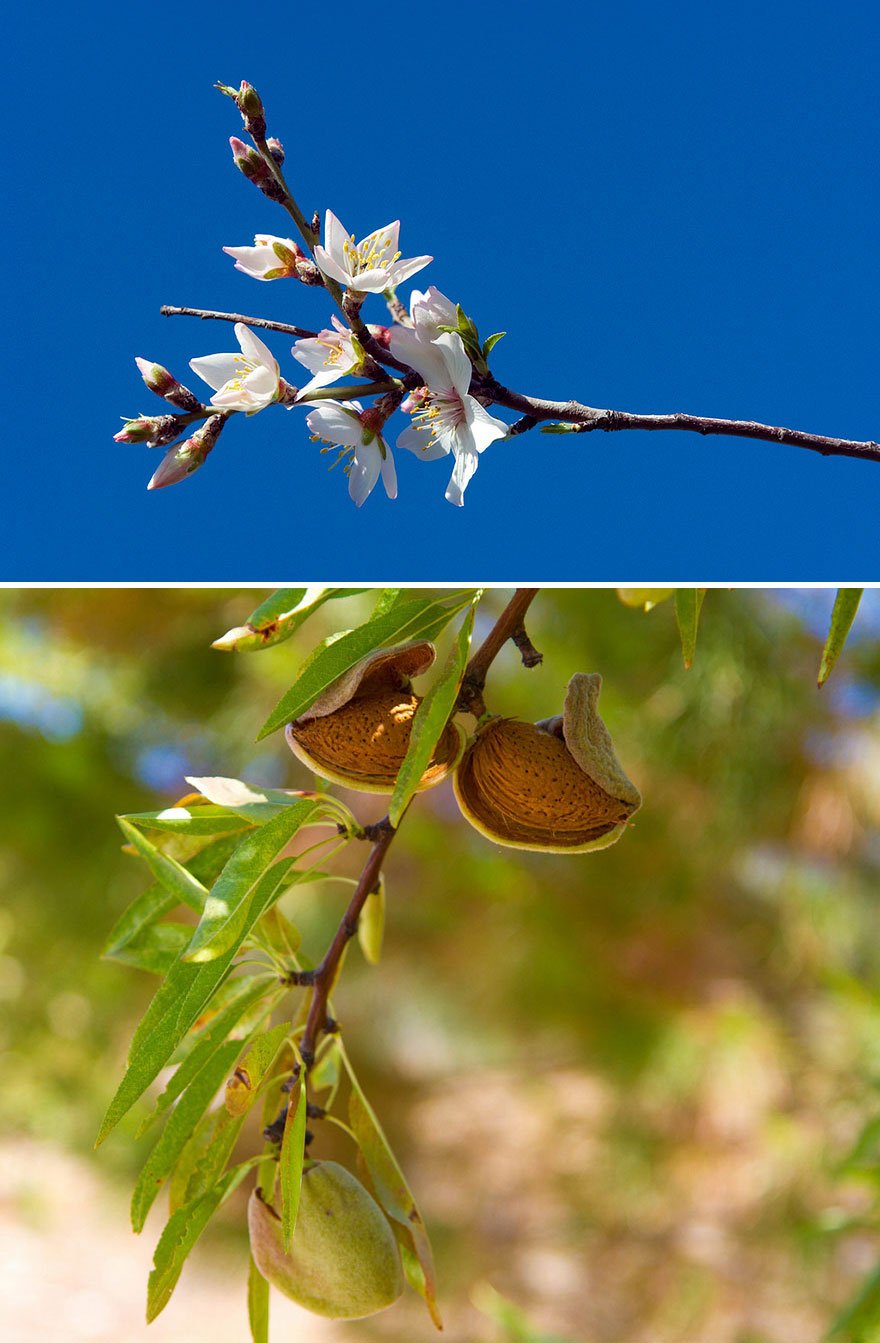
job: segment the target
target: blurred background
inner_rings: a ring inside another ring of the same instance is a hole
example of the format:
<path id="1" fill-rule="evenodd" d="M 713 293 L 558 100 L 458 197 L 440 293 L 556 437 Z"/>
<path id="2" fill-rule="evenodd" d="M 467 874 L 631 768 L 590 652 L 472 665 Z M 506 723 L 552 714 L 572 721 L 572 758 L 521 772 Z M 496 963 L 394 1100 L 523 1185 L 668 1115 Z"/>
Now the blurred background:
<path id="1" fill-rule="evenodd" d="M 528 629 L 545 663 L 525 672 L 511 646 L 495 661 L 486 698 L 491 710 L 536 719 L 558 712 L 573 671 L 603 672 L 602 712 L 645 803 L 624 841 L 601 854 L 557 857 L 496 848 L 461 821 L 448 784 L 416 799 L 387 867 L 389 915 L 383 964 L 374 970 L 352 953 L 335 999 L 351 1054 L 421 1204 L 435 1242 L 446 1336 L 453 1343 L 557 1337 L 593 1343 L 798 1343 L 819 1339 L 880 1258 L 880 947 L 876 934 L 880 859 L 880 592 L 867 592 L 844 655 L 821 694 L 815 680 L 834 591 L 710 591 L 703 609 L 696 664 L 684 673 L 671 603 L 646 613 L 623 606 L 613 590 L 545 590 L 534 603 Z M 8 1339 L 96 1340 L 246 1339 L 244 1197 L 230 1202 L 195 1250 L 167 1312 L 149 1328 L 142 1323 L 147 1269 L 165 1214 L 156 1208 L 141 1239 L 130 1234 L 125 1201 L 147 1151 L 133 1114 L 96 1155 L 91 1146 L 135 1025 L 156 984 L 148 974 L 99 959 L 102 940 L 122 908 L 147 884 L 143 867 L 122 853 L 113 813 L 164 807 L 188 790 L 183 775 L 226 774 L 273 786 L 304 786 L 307 777 L 278 734 L 255 746 L 256 731 L 317 638 L 366 617 L 370 594 L 323 607 L 290 643 L 252 655 L 212 652 L 210 641 L 247 618 L 265 590 L 7 590 L 0 593 L 0 1288 Z M 326 1324 L 273 1297 L 273 1339 L 429 1340 L 433 1329 L 413 1295 L 383 1315 L 353 1326 Z M 317 956 L 337 923 L 345 893 L 327 885 L 298 893 L 287 909 Z M 517 1306 L 531 1324 L 492 1322 L 488 1284 Z M 480 639 L 509 594 L 495 589 L 479 610 Z M 382 814 L 381 799 L 347 795 L 362 820 Z M 839 1337 L 876 1338 L 855 1324 Z"/>

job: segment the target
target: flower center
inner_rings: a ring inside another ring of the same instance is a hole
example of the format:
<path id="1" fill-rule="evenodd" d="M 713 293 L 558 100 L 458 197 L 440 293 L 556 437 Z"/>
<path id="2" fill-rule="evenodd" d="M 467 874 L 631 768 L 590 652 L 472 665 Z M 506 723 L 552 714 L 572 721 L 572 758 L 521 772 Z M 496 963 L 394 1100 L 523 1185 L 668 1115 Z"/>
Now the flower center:
<path id="1" fill-rule="evenodd" d="M 388 269 L 401 257 L 401 251 L 388 255 L 392 244 L 390 237 L 385 237 L 379 232 L 369 236 L 357 246 L 354 235 L 344 241 L 343 252 L 349 273 L 354 276 L 365 271 Z"/>
<path id="2" fill-rule="evenodd" d="M 434 443 L 441 435 L 455 429 L 465 422 L 465 413 L 462 399 L 453 387 L 437 389 L 426 389 L 426 394 L 422 403 L 423 408 L 413 413 L 413 427 L 429 435 L 427 446 Z"/>

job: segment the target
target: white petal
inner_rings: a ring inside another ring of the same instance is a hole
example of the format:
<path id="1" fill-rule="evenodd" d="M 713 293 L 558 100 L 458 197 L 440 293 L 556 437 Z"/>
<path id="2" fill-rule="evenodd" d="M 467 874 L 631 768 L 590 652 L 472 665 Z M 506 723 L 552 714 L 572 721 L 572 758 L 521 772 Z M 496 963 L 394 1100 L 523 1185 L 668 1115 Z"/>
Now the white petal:
<path id="1" fill-rule="evenodd" d="M 386 268 L 361 271 L 355 275 L 351 274 L 347 277 L 347 284 L 358 291 L 368 293 L 381 293 L 391 284 L 390 271 Z"/>
<path id="2" fill-rule="evenodd" d="M 390 350 L 394 357 L 414 368 L 430 388 L 440 390 L 451 386 L 451 376 L 442 353 L 433 342 L 424 340 L 414 330 L 396 326 L 391 329 Z"/>
<path id="3" fill-rule="evenodd" d="M 374 231 L 366 236 L 358 245 L 359 251 L 374 240 L 378 245 L 378 250 L 382 250 L 384 245 L 385 254 L 390 258 L 398 249 L 400 221 L 396 219 L 382 229 Z"/>
<path id="4" fill-rule="evenodd" d="M 423 461 L 433 461 L 448 454 L 450 447 L 449 443 L 443 440 L 433 439 L 427 431 L 420 430 L 414 426 L 410 426 L 399 435 L 396 441 L 396 447 L 411 451 Z"/>
<path id="5" fill-rule="evenodd" d="M 351 280 L 351 274 L 345 269 L 320 245 L 316 245 L 314 252 L 315 261 L 319 269 L 327 276 L 343 286 L 347 286 Z"/>
<path id="6" fill-rule="evenodd" d="M 357 506 L 361 506 L 373 489 L 379 477 L 382 460 L 378 445 L 375 440 L 369 444 L 360 443 L 356 446 L 353 460 L 349 473 L 349 494 Z"/>
<path id="7" fill-rule="evenodd" d="M 276 376 L 278 375 L 279 367 L 270 349 L 247 327 L 242 323 L 236 323 L 234 329 L 243 353 L 250 363 L 272 369 Z"/>
<path id="8" fill-rule="evenodd" d="M 325 251 L 338 264 L 343 264 L 344 246 L 349 236 L 340 221 L 331 210 L 327 209 L 325 213 L 324 242 L 324 248 L 316 249 L 316 260 L 318 250 Z"/>
<path id="9" fill-rule="evenodd" d="M 463 506 L 464 500 L 464 492 L 479 463 L 479 458 L 475 451 L 466 450 L 457 453 L 452 475 L 445 496 L 448 501 L 458 506 Z"/>
<path id="10" fill-rule="evenodd" d="M 280 264 L 270 248 L 263 246 L 243 246 L 239 247 L 223 247 L 223 251 L 235 260 L 237 268 L 259 279 L 264 279 L 264 272 Z"/>
<path id="11" fill-rule="evenodd" d="M 238 354 L 223 353 L 194 358 L 189 361 L 191 369 L 211 387 L 216 390 L 220 389 L 229 381 L 238 376 L 240 356 Z"/>
<path id="12" fill-rule="evenodd" d="M 245 377 L 243 385 L 249 394 L 259 399 L 272 400 L 278 392 L 278 377 L 276 372 L 263 366 L 259 366 Z"/>
<path id="13" fill-rule="evenodd" d="M 320 437 L 341 446 L 357 446 L 362 443 L 363 428 L 359 420 L 348 413 L 339 403 L 327 401 L 310 412 L 306 420 L 309 430 Z M 353 402 L 348 404 L 357 407 L 358 403 Z"/>
<path id="14" fill-rule="evenodd" d="M 468 396 L 463 399 L 467 425 L 470 429 L 476 451 L 481 452 L 493 442 L 505 437 L 509 431 L 509 426 L 504 422 L 492 416 L 475 398 Z"/>
<path id="15" fill-rule="evenodd" d="M 467 395 L 472 375 L 472 367 L 461 338 L 457 332 L 440 334 L 433 343 L 441 352 L 449 371 L 451 382 L 462 399 Z"/>
<path id="16" fill-rule="evenodd" d="M 385 444 L 385 456 L 381 463 L 380 471 L 387 497 L 392 500 L 397 498 L 397 481 L 395 465 L 390 447 Z"/>
<path id="17" fill-rule="evenodd" d="M 395 287 L 425 267 L 433 260 L 433 256 L 421 256 L 416 258 L 402 259 L 392 265 L 389 273 L 391 286 Z"/>

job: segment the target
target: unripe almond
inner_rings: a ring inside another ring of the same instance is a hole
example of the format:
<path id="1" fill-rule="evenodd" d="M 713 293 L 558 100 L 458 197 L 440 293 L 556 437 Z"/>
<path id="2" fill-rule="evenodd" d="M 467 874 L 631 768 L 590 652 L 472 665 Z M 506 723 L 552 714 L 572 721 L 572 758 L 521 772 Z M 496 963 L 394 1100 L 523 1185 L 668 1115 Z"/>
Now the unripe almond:
<path id="1" fill-rule="evenodd" d="M 390 1225 L 375 1200 L 352 1174 L 335 1162 L 317 1162 L 304 1172 L 297 1219 L 289 1254 L 284 1252 L 280 1217 L 254 1190 L 249 1201 L 248 1216 L 251 1251 L 260 1273 L 281 1292 L 311 1312 L 334 1319 L 358 1319 L 377 1313 L 394 1303 L 402 1293 L 404 1282 L 398 1248 Z"/>

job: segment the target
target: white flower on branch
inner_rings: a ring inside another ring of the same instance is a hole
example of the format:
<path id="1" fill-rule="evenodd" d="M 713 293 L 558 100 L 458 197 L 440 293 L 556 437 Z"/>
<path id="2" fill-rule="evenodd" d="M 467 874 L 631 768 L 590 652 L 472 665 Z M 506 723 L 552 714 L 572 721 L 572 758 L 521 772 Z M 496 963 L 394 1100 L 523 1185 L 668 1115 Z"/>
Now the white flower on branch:
<path id="1" fill-rule="evenodd" d="M 433 340 L 422 339 L 417 331 L 400 327 L 393 330 L 390 341 L 391 354 L 417 371 L 424 380 L 427 390 L 413 414 L 413 424 L 398 437 L 397 446 L 413 452 L 423 460 L 433 460 L 452 452 L 455 457 L 455 465 L 445 496 L 449 502 L 461 507 L 466 486 L 478 467 L 480 453 L 492 442 L 507 436 L 509 425 L 491 415 L 469 392 L 472 368 L 461 339 L 456 333 L 445 333 Z"/>
<path id="2" fill-rule="evenodd" d="M 331 318 L 334 330 L 325 329 L 319 332 L 316 337 L 300 339 L 292 347 L 293 356 L 314 375 L 310 382 L 299 390 L 299 399 L 303 399 L 310 392 L 333 383 L 342 377 L 358 371 L 363 363 L 363 349 L 346 326 L 334 314 Z"/>
<path id="3" fill-rule="evenodd" d="M 242 353 L 220 353 L 192 359 L 189 366 L 216 392 L 210 399 L 212 405 L 226 409 L 254 413 L 277 401 L 281 394 L 281 382 L 279 366 L 268 347 L 243 323 L 235 323 L 234 331 Z"/>
<path id="4" fill-rule="evenodd" d="M 254 246 L 223 247 L 223 251 L 233 258 L 237 269 L 257 280 L 266 281 L 282 278 L 297 278 L 296 263 L 305 259 L 303 252 L 292 239 L 258 234 L 254 238 Z"/>
<path id="5" fill-rule="evenodd" d="M 315 261 L 324 274 L 343 286 L 360 293 L 381 293 L 387 289 L 392 289 L 422 269 L 434 259 L 430 255 L 401 260 L 398 245 L 400 221 L 395 221 L 384 228 L 371 233 L 357 244 L 353 235 L 349 235 L 337 217 L 328 209 L 325 215 L 324 244 L 315 246 Z"/>
<path id="6" fill-rule="evenodd" d="M 350 497 L 359 508 L 372 491 L 380 475 L 388 498 L 395 499 L 397 495 L 396 471 L 391 451 L 378 429 L 370 426 L 370 410 L 364 412 L 359 401 L 349 401 L 345 405 L 327 399 L 308 414 L 307 423 L 312 435 L 330 445 L 341 447 L 352 459 L 347 467 Z"/>
<path id="7" fill-rule="evenodd" d="M 422 339 L 433 340 L 443 334 L 441 328 L 445 326 L 457 327 L 458 321 L 457 306 L 434 286 L 430 286 L 425 292 L 413 290 L 410 300 L 410 315 L 415 331 Z"/>

